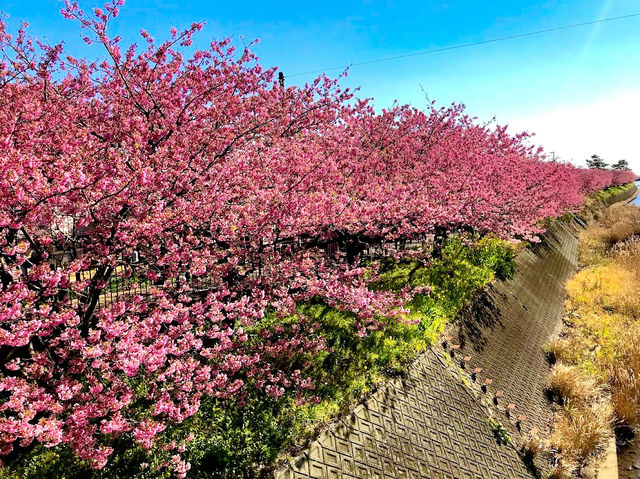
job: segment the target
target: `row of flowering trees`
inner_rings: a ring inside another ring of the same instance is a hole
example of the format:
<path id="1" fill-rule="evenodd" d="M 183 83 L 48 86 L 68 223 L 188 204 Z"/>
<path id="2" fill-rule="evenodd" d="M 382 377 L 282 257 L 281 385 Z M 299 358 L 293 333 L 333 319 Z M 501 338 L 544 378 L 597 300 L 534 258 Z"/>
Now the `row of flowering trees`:
<path id="1" fill-rule="evenodd" d="M 375 277 L 375 267 L 363 268 L 356 257 L 367 246 L 460 231 L 496 234 L 502 238 L 535 239 L 542 219 L 576 208 L 590 192 L 634 180 L 631 171 L 582 170 L 569 165 L 545 161 L 542 151 L 526 146 L 527 134 L 512 136 L 502 127 L 478 124 L 459 106 L 423 111 L 405 105 L 378 112 L 324 75 L 303 87 L 283 87 L 274 80 L 274 69 L 263 70 L 249 50 L 237 54 L 227 41 L 214 42 L 185 59 L 182 52 L 202 25 L 196 24 L 159 44 L 143 31 L 144 48 L 126 47 L 106 32 L 122 1 L 116 0 L 89 16 L 69 2 L 62 13 L 80 24 L 88 42 L 102 44 L 107 59 L 96 63 L 66 55 L 61 45 L 46 45 L 29 38 L 23 29 L 13 35 L 0 23 L 0 310 L 0 455 L 14 455 L 37 444 L 68 444 L 79 457 L 103 468 L 112 452 L 107 440 L 127 434 L 144 448 L 150 448 L 165 428 L 195 414 L 203 397 L 242 398 L 249 384 L 274 398 L 293 393 L 302 402 L 313 396 L 313 386 L 300 367 L 289 371 L 278 358 L 307 354 L 324 347 L 314 325 L 304 319 L 284 336 L 277 327 L 256 327 L 268 311 L 284 316 L 312 298 L 357 314 L 360 336 L 385 325 L 381 318 L 402 319 L 410 290 L 395 294 L 366 287 Z M 99 307 L 99 299 L 115 271 L 134 280 L 153 282 L 158 288 Z M 207 276 L 209 290 L 194 289 L 185 278 Z M 130 267 L 133 256 L 144 258 L 143 273 Z M 188 467 L 178 457 L 171 465 L 180 476 Z"/>

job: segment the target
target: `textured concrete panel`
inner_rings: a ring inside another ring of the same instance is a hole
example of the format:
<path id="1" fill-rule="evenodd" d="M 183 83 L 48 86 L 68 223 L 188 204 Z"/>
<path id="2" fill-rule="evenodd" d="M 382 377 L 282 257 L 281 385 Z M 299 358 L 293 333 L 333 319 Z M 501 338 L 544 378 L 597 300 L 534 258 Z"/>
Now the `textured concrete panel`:
<path id="1" fill-rule="evenodd" d="M 565 292 L 565 283 L 577 270 L 577 224 L 564 224 L 556 223 L 546 234 L 543 242 L 521 253 L 517 258 L 518 272 L 512 280 L 504 282 L 495 282 L 479 295 L 475 302 L 460 315 L 457 322 L 448 334 L 450 339 L 445 346 L 457 357 L 470 357 L 465 366 L 467 372 L 481 367 L 481 372 L 474 375 L 475 383 L 485 385 L 487 377 L 492 382 L 485 386 L 487 397 L 503 411 L 509 411 L 512 420 L 522 415 L 527 417 L 517 423 L 525 432 L 535 427 L 544 432 L 548 430 L 552 422 L 553 416 L 545 391 L 548 379 L 549 365 L 544 352 L 545 346 L 561 331 Z M 457 351 L 451 348 L 460 345 Z"/>
<path id="2" fill-rule="evenodd" d="M 391 382 L 322 436 L 286 469 L 279 472 L 275 477 L 282 478 L 460 478 L 529 478 L 529 474 L 512 448 L 498 444 L 488 424 L 486 411 L 460 381 L 455 378 L 435 351 L 427 351 L 413 366 L 407 377 Z"/>

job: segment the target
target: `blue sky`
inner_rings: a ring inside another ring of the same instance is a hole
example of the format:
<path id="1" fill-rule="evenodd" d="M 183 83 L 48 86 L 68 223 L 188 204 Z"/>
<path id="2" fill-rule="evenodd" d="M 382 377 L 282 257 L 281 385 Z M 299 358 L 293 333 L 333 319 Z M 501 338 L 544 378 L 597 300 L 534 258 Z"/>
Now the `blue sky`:
<path id="1" fill-rule="evenodd" d="M 374 98 L 377 107 L 389 106 L 394 100 L 419 106 L 426 104 L 421 87 L 439 103 L 464 102 L 471 113 L 485 120 L 495 115 L 499 122 L 538 132 L 536 141 L 565 159 L 579 162 L 594 152 L 613 162 L 626 157 L 640 173 L 640 17 L 495 43 L 362 66 L 354 66 L 342 84 L 360 88 L 360 96 Z M 478 41 L 565 25 L 640 12 L 638 0 L 608 0 L 405 2 L 382 1 L 266 2 L 233 2 L 174 0 L 127 0 L 113 31 L 122 35 L 125 41 L 137 41 L 140 27 L 159 39 L 173 26 L 180 28 L 203 19 L 207 24 L 195 41 L 204 47 L 211 38 L 231 37 L 239 46 L 258 37 L 260 44 L 255 48 L 264 66 L 277 66 L 288 75 Z M 32 34 L 52 42 L 64 40 L 74 54 L 88 53 L 73 25 L 57 13 L 62 3 L 57 0 L 2 0 L 0 10 L 10 15 L 10 25 L 22 19 L 30 24 Z M 288 78 L 289 84 L 313 79 L 313 74 Z M 87 9 L 99 3 L 83 0 L 80 5 Z"/>

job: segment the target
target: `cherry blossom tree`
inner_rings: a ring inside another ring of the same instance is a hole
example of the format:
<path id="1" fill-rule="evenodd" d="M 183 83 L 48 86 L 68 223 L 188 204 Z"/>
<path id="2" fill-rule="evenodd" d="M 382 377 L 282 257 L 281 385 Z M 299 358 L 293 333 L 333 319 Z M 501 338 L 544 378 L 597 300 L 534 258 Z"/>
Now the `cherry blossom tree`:
<path id="1" fill-rule="evenodd" d="M 304 370 L 305 359 L 326 347 L 316 325 L 295 308 L 313 299 L 357 315 L 357 334 L 363 337 L 392 320 L 403 320 L 412 290 L 396 293 L 369 288 L 376 278 L 376 262 L 365 265 L 358 258 L 369 245 L 381 248 L 393 241 L 431 238 L 434 233 L 492 233 L 504 238 L 533 239 L 541 232 L 540 220 L 577 208 L 588 193 L 635 179 L 630 171 L 584 170 L 546 160 L 542 151 L 526 145 L 527 135 L 509 135 L 505 127 L 479 124 L 460 105 L 422 110 L 399 104 L 380 112 L 325 75 L 302 87 L 285 87 L 274 77 L 275 69 L 263 69 L 248 49 L 236 53 L 228 40 L 217 41 L 185 58 L 184 52 L 203 25 L 196 23 L 182 32 L 173 28 L 167 40 L 159 43 L 142 31 L 143 48 L 123 45 L 106 31 L 124 1 L 115 0 L 88 14 L 69 1 L 61 12 L 83 29 L 85 42 L 103 48 L 106 60 L 91 61 L 66 55 L 62 45 L 47 45 L 28 37 L 25 25 L 14 35 L 0 22 L 0 264 L 0 455 L 16 454 L 39 442 L 50 446 L 65 443 L 96 468 L 104 467 L 112 451 L 108 440 L 125 434 L 149 450 L 167 427 L 194 415 L 204 397 L 241 398 L 250 386 L 276 399 L 287 393 L 312 402 L 314 385 Z M 100 303 L 117 274 L 131 283 L 152 284 L 143 295 L 139 291 Z M 264 316 L 282 317 L 296 313 L 300 320 L 293 326 L 265 325 Z M 171 466 L 179 476 L 185 476 L 189 466 L 177 455 Z"/>

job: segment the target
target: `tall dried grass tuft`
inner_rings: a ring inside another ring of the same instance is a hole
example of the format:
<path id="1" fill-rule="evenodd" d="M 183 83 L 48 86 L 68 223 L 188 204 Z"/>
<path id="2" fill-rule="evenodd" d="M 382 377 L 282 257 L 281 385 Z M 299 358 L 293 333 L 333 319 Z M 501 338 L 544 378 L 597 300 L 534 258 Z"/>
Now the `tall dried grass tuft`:
<path id="1" fill-rule="evenodd" d="M 616 246 L 613 251 L 613 258 L 615 262 L 629 271 L 634 272 L 638 278 L 640 275 L 640 240 L 630 240 Z"/>
<path id="2" fill-rule="evenodd" d="M 561 458 L 556 465 L 552 469 L 546 479 L 573 479 L 576 477 L 577 465 L 568 460 Z"/>
<path id="3" fill-rule="evenodd" d="M 549 345 L 546 351 L 549 357 L 552 362 L 560 362 L 569 365 L 575 365 L 579 363 L 581 359 L 588 351 L 594 347 L 593 341 L 580 335 L 572 334 L 567 334 L 553 340 Z"/>
<path id="4" fill-rule="evenodd" d="M 634 429 L 640 426 L 640 380 L 635 372 L 625 367 L 612 367 L 610 371 L 610 383 L 612 387 L 611 401 L 616 420 L 616 425 Z"/>
<path id="5" fill-rule="evenodd" d="M 608 242 L 611 245 L 624 241 L 635 235 L 640 234 L 640 208 L 634 206 L 622 204 L 617 204 L 605 209 L 602 216 L 599 220 L 600 225 L 608 230 Z"/>
<path id="6" fill-rule="evenodd" d="M 640 427 L 640 323 L 632 321 L 625 324 L 619 325 L 614 332 L 617 338 L 616 353 L 615 359 L 608 364 L 608 373 L 612 394 L 611 400 L 616 418 L 617 425 L 634 429 Z M 640 298 L 636 299 L 640 303 Z"/>
<path id="7" fill-rule="evenodd" d="M 566 407 L 556 420 L 551 438 L 551 444 L 553 448 L 561 452 L 562 456 L 570 459 L 573 463 L 584 464 L 588 458 L 603 453 L 606 449 L 609 440 L 612 435 L 612 410 L 610 405 L 605 402 L 601 401 L 590 405 L 570 406 Z"/>
<path id="8" fill-rule="evenodd" d="M 559 363 L 554 366 L 550 375 L 549 390 L 551 394 L 560 404 L 573 403 L 583 403 L 589 399 L 594 398 L 598 393 L 598 389 L 597 384 L 594 380 L 587 377 L 579 369 L 574 366 L 569 366 Z"/>
<path id="9" fill-rule="evenodd" d="M 534 465 L 534 461 L 542 454 L 546 451 L 546 445 L 544 441 L 536 434 L 529 434 L 524 440 L 521 450 L 522 457 L 526 464 L 530 465 Z"/>

